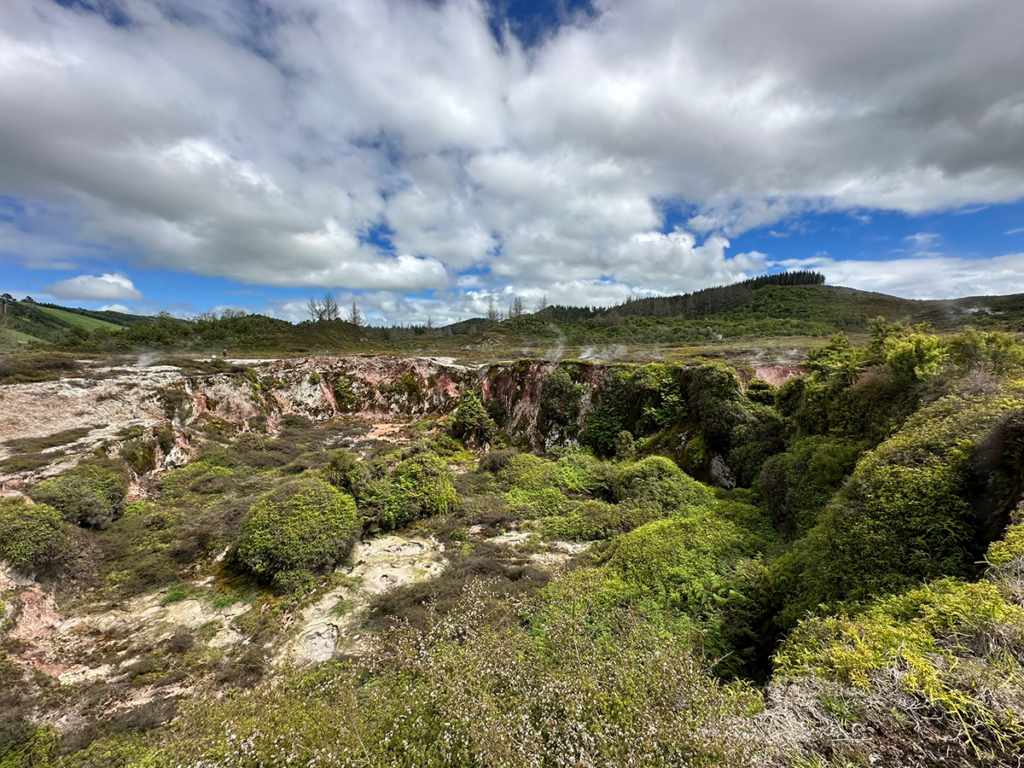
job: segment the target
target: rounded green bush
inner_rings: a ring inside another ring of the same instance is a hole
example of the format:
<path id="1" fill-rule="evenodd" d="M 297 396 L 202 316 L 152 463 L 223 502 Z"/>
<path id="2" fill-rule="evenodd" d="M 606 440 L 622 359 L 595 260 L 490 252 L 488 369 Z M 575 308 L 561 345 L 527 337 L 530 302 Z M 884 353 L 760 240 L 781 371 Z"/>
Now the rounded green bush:
<path id="1" fill-rule="evenodd" d="M 280 487 L 261 496 L 248 512 L 236 544 L 235 558 L 244 568 L 260 577 L 270 579 L 286 572 L 296 571 L 317 572 L 330 568 L 346 557 L 354 541 L 357 528 L 356 506 L 352 498 L 318 478 L 303 477 L 284 482 Z"/>
<path id="2" fill-rule="evenodd" d="M 69 548 L 70 540 L 66 526 L 59 511 L 45 504 L 29 504 L 20 496 L 0 500 L 0 558 L 7 561 L 14 568 L 37 568 L 54 563 Z"/>
<path id="3" fill-rule="evenodd" d="M 666 516 L 681 513 L 688 507 L 705 505 L 713 501 L 714 495 L 711 489 L 688 476 L 672 460 L 659 456 L 652 456 L 637 462 L 623 464 L 613 482 L 613 495 L 617 502 L 645 506 L 658 505 Z"/>
<path id="4" fill-rule="evenodd" d="M 126 474 L 120 463 L 109 461 L 98 461 L 78 465 L 57 476 L 44 481 L 30 490 L 29 494 L 34 501 L 50 505 L 59 510 L 69 522 L 88 527 L 103 528 L 123 515 L 128 486 Z"/>
<path id="5" fill-rule="evenodd" d="M 683 593 L 695 597 L 715 574 L 720 574 L 733 559 L 743 553 L 744 535 L 735 525 L 712 514 L 705 513 L 693 517 L 657 520 L 644 525 L 618 539 L 610 566 L 628 581 L 639 587 L 659 593 Z"/>

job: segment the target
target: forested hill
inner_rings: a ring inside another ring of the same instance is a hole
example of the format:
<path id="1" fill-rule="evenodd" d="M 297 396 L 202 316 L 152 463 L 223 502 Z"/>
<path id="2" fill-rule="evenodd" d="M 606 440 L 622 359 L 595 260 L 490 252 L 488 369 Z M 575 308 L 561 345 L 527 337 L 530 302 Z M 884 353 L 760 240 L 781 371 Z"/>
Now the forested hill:
<path id="1" fill-rule="evenodd" d="M 513 318 L 491 326 L 489 331 L 511 337 L 565 338 L 569 343 L 608 342 L 669 344 L 745 337 L 756 338 L 784 336 L 825 336 L 838 332 L 866 332 L 870 318 L 881 316 L 891 321 L 905 319 L 914 324 L 929 323 L 936 331 L 950 331 L 969 325 L 990 329 L 1024 332 L 1024 295 L 989 297 L 971 297 L 949 300 L 914 300 L 819 283 L 814 273 L 803 273 L 808 276 L 802 284 L 785 285 L 774 282 L 749 281 L 678 296 L 634 299 L 612 308 L 549 307 L 539 313 Z"/>
<path id="2" fill-rule="evenodd" d="M 340 319 L 294 323 L 264 316 L 230 312 L 218 317 L 208 313 L 188 321 L 167 316 L 147 317 L 66 307 L 29 301 L 7 301 L 0 334 L 6 336 L 7 349 L 34 344 L 79 350 L 131 350 L 161 348 L 204 350 L 226 348 L 235 353 L 244 350 L 289 353 L 309 353 L 368 350 L 403 349 L 409 341 L 460 339 L 459 344 L 527 344 L 536 340 L 561 340 L 568 343 L 679 344 L 713 342 L 724 339 L 787 337 L 824 337 L 838 332 L 857 333 L 866 331 L 871 317 L 930 324 L 937 332 L 952 331 L 970 325 L 983 329 L 1024 332 L 1024 295 L 933 300 L 914 300 L 824 284 L 825 276 L 812 271 L 767 276 L 677 296 L 631 298 L 616 307 L 553 306 L 514 317 L 472 318 L 442 328 L 425 323 L 385 328 L 359 327 Z"/>

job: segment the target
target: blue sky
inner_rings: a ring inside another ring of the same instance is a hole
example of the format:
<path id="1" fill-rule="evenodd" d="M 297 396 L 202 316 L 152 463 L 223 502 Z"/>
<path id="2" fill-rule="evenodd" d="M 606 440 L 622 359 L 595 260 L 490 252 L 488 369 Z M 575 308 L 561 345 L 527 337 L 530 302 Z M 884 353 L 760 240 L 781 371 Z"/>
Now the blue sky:
<path id="1" fill-rule="evenodd" d="M 612 304 L 628 295 L 683 292 L 789 268 L 819 268 L 832 283 L 920 298 L 1024 292 L 1024 62 L 1014 30 L 1024 29 L 1024 5 L 1013 0 L 950 0 L 941 4 L 870 1 L 845 5 L 796 0 L 711 4 L 688 0 L 567 0 L 555 3 L 503 0 L 26 0 L 0 9 L 0 291 L 73 305 L 188 315 L 229 306 L 300 320 L 308 297 L 330 291 L 345 305 L 355 299 L 372 322 L 445 322 L 484 313 L 490 300 L 504 305 L 516 294 L 555 303 Z"/>

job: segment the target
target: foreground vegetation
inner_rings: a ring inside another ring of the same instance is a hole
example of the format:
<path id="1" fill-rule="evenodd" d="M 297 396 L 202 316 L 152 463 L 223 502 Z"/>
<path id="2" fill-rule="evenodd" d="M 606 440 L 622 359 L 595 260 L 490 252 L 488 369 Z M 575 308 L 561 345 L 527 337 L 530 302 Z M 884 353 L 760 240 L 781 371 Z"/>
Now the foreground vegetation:
<path id="1" fill-rule="evenodd" d="M 465 391 L 454 413 L 417 422 L 404 443 L 353 441 L 366 428 L 340 419 L 318 426 L 297 416 L 235 424 L 182 419 L 122 439 L 103 454 L 28 489 L 29 498 L 0 501 L 0 558 L 35 573 L 70 607 L 93 611 L 159 590 L 165 603 L 188 599 L 241 607 L 230 622 L 245 644 L 225 649 L 203 626 L 157 642 L 103 684 L 56 685 L 44 674 L 24 675 L 17 640 L 4 639 L 0 766 L 354 765 L 461 766 L 1015 765 L 1024 748 L 1024 414 L 1024 347 L 1010 334 L 970 329 L 940 338 L 926 326 L 876 319 L 860 348 L 838 334 L 809 354 L 806 373 L 777 388 L 719 363 L 599 367 L 578 361 L 539 369 L 528 362 L 492 370 L 485 391 Z M 446 563 L 440 575 L 382 592 L 357 611 L 340 600 L 332 611 L 372 638 L 355 656 L 295 669 L 280 661 L 304 610 L 340 587 L 354 542 L 395 532 L 444 543 Z M 147 459 L 174 424 L 199 448 L 187 466 L 158 473 Z M 159 705 L 134 720 L 103 712 L 141 688 Z M 75 726 L 53 726 L 57 712 L 76 712 Z M 129 501 L 130 482 L 143 484 L 148 498 Z M 523 392 L 540 392 L 527 413 Z"/>

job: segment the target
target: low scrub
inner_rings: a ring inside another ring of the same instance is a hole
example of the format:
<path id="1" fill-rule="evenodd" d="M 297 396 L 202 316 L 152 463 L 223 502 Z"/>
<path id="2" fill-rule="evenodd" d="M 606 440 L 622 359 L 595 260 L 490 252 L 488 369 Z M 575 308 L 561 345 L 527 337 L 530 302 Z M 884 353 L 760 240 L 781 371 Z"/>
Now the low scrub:
<path id="1" fill-rule="evenodd" d="M 59 511 L 45 504 L 30 504 L 20 497 L 0 499 L 0 558 L 16 569 L 35 569 L 57 564 L 69 548 L 71 540 L 67 527 Z"/>
<path id="2" fill-rule="evenodd" d="M 123 514 L 128 487 L 126 474 L 120 463 L 102 460 L 80 464 L 55 477 L 46 480 L 29 490 L 29 494 L 33 500 L 51 505 L 60 511 L 69 522 L 86 527 L 104 528 Z"/>

